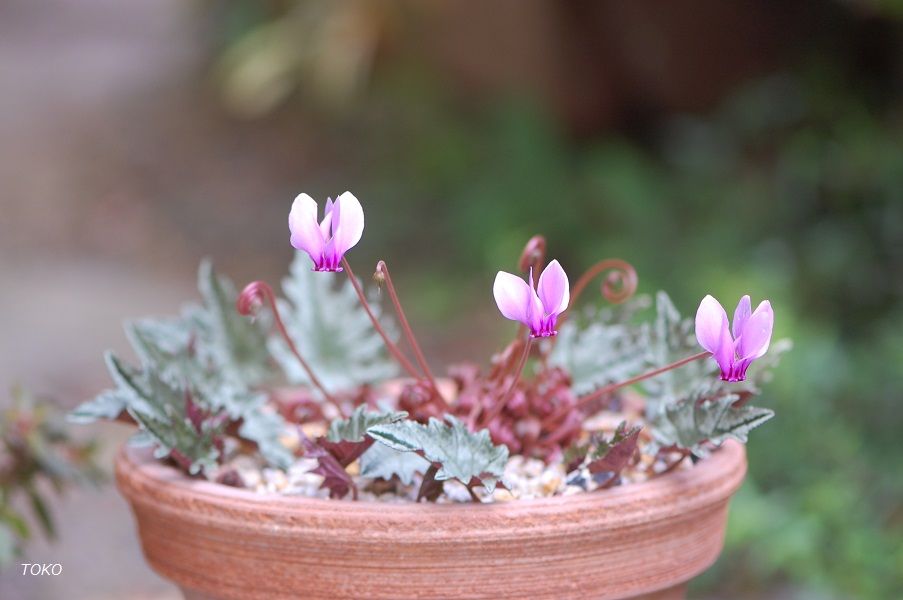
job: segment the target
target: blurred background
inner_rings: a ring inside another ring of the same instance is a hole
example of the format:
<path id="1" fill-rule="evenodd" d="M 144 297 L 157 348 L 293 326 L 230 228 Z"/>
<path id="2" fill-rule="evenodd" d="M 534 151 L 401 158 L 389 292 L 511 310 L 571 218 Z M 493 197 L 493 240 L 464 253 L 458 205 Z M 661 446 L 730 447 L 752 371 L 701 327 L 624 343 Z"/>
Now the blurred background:
<path id="1" fill-rule="evenodd" d="M 903 598 L 903 126 L 903 3 L 896 0 L 494 0 L 480 3 L 445 0 L 80 0 L 3 0 L 0 10 L 0 384 L 7 390 L 16 382 L 69 408 L 109 385 L 101 356 L 107 347 L 127 352 L 120 326 L 124 317 L 173 313 L 194 294 L 196 264 L 205 255 L 240 283 L 258 277 L 276 283 L 292 258 L 285 220 L 292 198 L 303 189 L 319 199 L 351 189 L 366 207 L 367 233 L 350 258 L 362 274 L 380 257 L 391 264 L 410 315 L 436 365 L 463 359 L 484 361 L 512 330 L 497 316 L 489 290 L 497 269 L 512 269 L 527 237 L 544 232 L 554 255 L 574 274 L 601 257 L 619 256 L 637 266 L 642 293 L 667 289 L 686 315 L 707 292 L 730 304 L 743 293 L 773 300 L 777 334 L 796 343 L 761 402 L 779 416 L 751 437 L 749 478 L 734 504 L 726 551 L 716 566 L 695 584 L 690 598 L 882 599 Z M 24 561 L 62 563 L 62 577 L 25 577 L 11 568 L 0 573 L 0 598 L 177 598 L 174 589 L 144 566 L 126 505 L 109 485 L 99 491 L 78 489 L 51 503 L 60 540 L 31 542 Z M 105 469 L 129 429 L 107 424 L 73 431 L 79 437 L 100 435 Z"/>

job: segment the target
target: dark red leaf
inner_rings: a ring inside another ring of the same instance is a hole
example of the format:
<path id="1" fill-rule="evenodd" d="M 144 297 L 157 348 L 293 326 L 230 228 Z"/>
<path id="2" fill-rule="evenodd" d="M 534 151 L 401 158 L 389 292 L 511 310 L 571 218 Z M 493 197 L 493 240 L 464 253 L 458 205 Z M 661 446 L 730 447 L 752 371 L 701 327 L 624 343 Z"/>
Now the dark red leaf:
<path id="1" fill-rule="evenodd" d="M 436 501 L 443 491 L 444 482 L 435 480 L 435 476 L 438 471 L 438 465 L 432 464 L 424 475 L 421 485 L 418 492 L 417 501 L 424 499 L 431 501 Z"/>
<path id="2" fill-rule="evenodd" d="M 244 488 L 245 484 L 244 481 L 239 472 L 234 469 L 228 469 L 219 474 L 216 478 L 216 482 L 225 485 L 238 488 Z"/>
<path id="3" fill-rule="evenodd" d="M 622 423 L 618 428 L 611 442 L 606 442 L 607 450 L 603 448 L 604 453 L 590 462 L 587 466 L 591 474 L 606 472 L 613 472 L 612 481 L 627 466 L 637 451 L 638 436 L 642 427 L 635 427 L 628 431 L 626 429 L 626 424 Z"/>
<path id="4" fill-rule="evenodd" d="M 362 455 L 365 451 L 371 447 L 374 442 L 372 438 L 366 437 L 363 441 L 355 442 L 345 440 L 338 442 L 332 442 L 324 437 L 317 440 L 317 444 L 326 450 L 345 468 Z"/>
<path id="5" fill-rule="evenodd" d="M 318 465 L 312 472 L 323 476 L 324 480 L 320 489 L 328 489 L 332 498 L 343 498 L 351 491 L 356 500 L 357 492 L 355 484 L 338 460 L 326 449 L 302 435 L 301 442 L 305 457 L 317 459 Z"/>

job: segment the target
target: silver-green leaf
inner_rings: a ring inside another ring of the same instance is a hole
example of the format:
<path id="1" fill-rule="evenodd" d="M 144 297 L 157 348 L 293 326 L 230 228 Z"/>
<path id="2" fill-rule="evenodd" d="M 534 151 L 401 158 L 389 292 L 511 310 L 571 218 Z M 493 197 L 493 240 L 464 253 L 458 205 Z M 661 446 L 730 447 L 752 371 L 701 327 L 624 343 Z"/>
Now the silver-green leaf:
<path id="1" fill-rule="evenodd" d="M 286 432 L 286 423 L 281 416 L 263 406 L 261 401 L 261 405 L 244 413 L 238 433 L 241 437 L 256 443 L 259 451 L 266 461 L 271 465 L 284 470 L 290 467 L 294 459 L 293 453 L 281 442 L 281 436 Z"/>
<path id="2" fill-rule="evenodd" d="M 630 323 L 636 312 L 649 306 L 649 296 L 641 296 L 623 305 L 591 310 L 561 325 L 549 359 L 550 365 L 563 367 L 570 375 L 573 391 L 578 395 L 588 393 L 601 386 L 628 378 L 641 372 L 647 364 L 648 326 Z"/>
<path id="3" fill-rule="evenodd" d="M 735 394 L 728 394 L 709 400 L 702 399 L 698 396 L 692 396 L 666 407 L 661 415 L 657 417 L 650 428 L 655 442 L 660 447 L 677 447 L 691 451 L 694 455 L 702 457 L 708 455 L 708 445 L 720 446 L 726 439 L 734 439 L 742 443 L 747 441 L 749 432 L 773 417 L 775 413 L 769 409 L 745 405 L 740 407 L 733 406 L 740 398 Z"/>
<path id="4" fill-rule="evenodd" d="M 413 452 L 395 450 L 387 445 L 377 442 L 360 457 L 360 473 L 362 477 L 390 479 L 395 475 L 404 485 L 411 485 L 417 473 L 423 474 L 429 468 L 430 464 L 426 459 Z"/>
<path id="5" fill-rule="evenodd" d="M 357 407 L 349 418 L 334 420 L 330 425 L 327 435 L 328 441 L 337 443 L 342 441 L 359 442 L 364 440 L 370 428 L 379 425 L 393 423 L 405 419 L 409 414 L 404 411 L 371 411 L 366 406 L 362 405 Z"/>
<path id="6" fill-rule="evenodd" d="M 254 320 L 239 314 L 236 309 L 238 294 L 236 287 L 230 280 L 216 273 L 210 261 L 205 260 L 201 264 L 198 276 L 198 285 L 204 305 L 186 308 L 186 318 L 193 323 L 199 338 L 198 351 L 203 359 L 208 359 L 222 367 L 229 374 L 250 385 L 254 385 L 270 379 L 274 373 L 272 362 L 267 346 L 270 316 L 265 308 Z"/>
<path id="7" fill-rule="evenodd" d="M 71 413 L 70 419 L 79 422 L 116 418 L 124 409 L 137 421 L 144 441 L 153 439 L 160 456 L 175 452 L 185 461 L 191 461 L 190 471 L 196 472 L 213 465 L 220 456 L 214 440 L 222 432 L 198 430 L 186 413 L 186 399 L 191 398 L 194 407 L 221 425 L 227 421 L 242 422 L 238 434 L 255 443 L 269 464 L 286 469 L 293 458 L 280 440 L 287 426 L 281 416 L 266 408 L 266 396 L 251 389 L 272 376 L 276 368 L 267 348 L 268 315 L 265 310 L 257 321 L 238 315 L 235 305 L 238 294 L 232 282 L 216 273 L 206 260 L 199 269 L 199 286 L 203 303 L 187 306 L 180 317 L 139 319 L 126 324 L 126 334 L 141 363 L 141 368 L 129 367 L 110 354 L 106 357 L 108 369 L 117 387 L 81 405 Z"/>
<path id="8" fill-rule="evenodd" d="M 116 390 L 108 390 L 100 394 L 93 399 L 83 403 L 70 413 L 67 418 L 72 422 L 79 423 L 88 423 L 103 419 L 113 420 L 126 409 L 128 398 L 123 394 Z"/>
<path id="9" fill-rule="evenodd" d="M 473 479 L 479 480 L 489 493 L 493 492 L 498 481 L 502 477 L 508 458 L 508 448 L 503 445 L 494 446 L 486 429 L 476 433 L 470 432 L 462 422 L 451 416 L 446 416 L 446 423 L 432 417 L 426 426 L 413 421 L 403 421 L 375 426 L 368 429 L 368 434 L 379 442 L 395 450 L 403 452 L 417 452 L 439 468 L 434 478 L 438 481 L 455 479 L 468 486 Z"/>
<path id="10" fill-rule="evenodd" d="M 341 274 L 314 272 L 312 263 L 306 254 L 298 252 L 292 264 L 290 276 L 283 280 L 282 287 L 288 302 L 280 301 L 280 309 L 291 337 L 318 377 L 329 390 L 351 389 L 359 385 L 389 378 L 397 374 L 397 366 L 388 358 L 382 339 L 374 329 L 349 281 Z M 308 377 L 284 341 L 279 337 L 271 336 L 268 347 L 292 384 L 309 385 Z M 381 308 L 374 297 L 370 303 L 378 317 Z M 392 333 L 391 323 L 383 323 Z"/>

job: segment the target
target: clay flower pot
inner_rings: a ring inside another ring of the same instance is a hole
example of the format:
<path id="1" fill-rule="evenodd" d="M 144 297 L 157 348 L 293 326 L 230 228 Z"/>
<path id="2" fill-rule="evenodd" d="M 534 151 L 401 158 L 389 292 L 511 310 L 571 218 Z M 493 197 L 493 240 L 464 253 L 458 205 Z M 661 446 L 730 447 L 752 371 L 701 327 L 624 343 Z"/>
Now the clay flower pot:
<path id="1" fill-rule="evenodd" d="M 730 442 L 691 469 L 675 471 L 650 481 L 583 495 L 491 504 L 389 504 L 264 495 L 189 478 L 138 450 L 123 448 L 116 460 L 116 483 L 134 511 L 145 556 L 156 572 L 180 585 L 188 599 L 314 599 L 485 598 L 502 599 L 618 598 L 683 599 L 685 584 L 716 561 L 722 547 L 729 499 L 742 482 L 747 468 L 743 446 Z"/>

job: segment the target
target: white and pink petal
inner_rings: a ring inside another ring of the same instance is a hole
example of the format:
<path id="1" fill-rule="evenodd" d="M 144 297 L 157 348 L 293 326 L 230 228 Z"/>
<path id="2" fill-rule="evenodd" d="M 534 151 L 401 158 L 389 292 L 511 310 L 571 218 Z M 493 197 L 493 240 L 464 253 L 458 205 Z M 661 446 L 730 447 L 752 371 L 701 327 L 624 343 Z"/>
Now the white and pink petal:
<path id="1" fill-rule="evenodd" d="M 696 337 L 702 347 L 713 354 L 717 354 L 719 350 L 724 344 L 725 339 L 731 340 L 727 315 L 721 304 L 711 295 L 706 295 L 701 302 L 696 313 L 695 326 Z"/>
<path id="2" fill-rule="evenodd" d="M 352 193 L 346 191 L 336 199 L 332 210 L 333 220 L 332 229 L 335 242 L 335 251 L 342 255 L 359 242 L 362 236 L 364 228 L 364 214 L 360 203 Z"/>
<path id="3" fill-rule="evenodd" d="M 552 260 L 545 268 L 539 278 L 537 289 L 538 297 L 542 304 L 545 315 L 556 315 L 565 311 L 569 303 L 569 282 L 566 274 L 558 260 Z"/>
<path id="4" fill-rule="evenodd" d="M 497 275 L 493 287 L 493 294 L 498 307 L 503 316 L 511 320 L 518 321 L 531 327 L 532 316 L 535 310 L 538 299 L 529 284 L 521 278 L 510 273 L 500 271 Z"/>
<path id="5" fill-rule="evenodd" d="M 315 262 L 319 259 L 325 245 L 325 240 L 317 220 L 318 205 L 306 192 L 297 196 L 293 202 L 289 217 L 290 239 L 291 245 L 297 249 L 307 252 Z"/>
<path id="6" fill-rule="evenodd" d="M 766 300 L 761 302 L 745 323 L 737 340 L 737 354 L 739 358 L 752 360 L 759 358 L 765 354 L 769 347 L 773 332 L 774 316 L 770 302 Z"/>
<path id="7" fill-rule="evenodd" d="M 751 314 L 751 301 L 749 295 L 744 295 L 740 300 L 735 310 L 734 317 L 732 323 L 732 332 L 735 339 L 739 337 L 745 325 Z"/>

